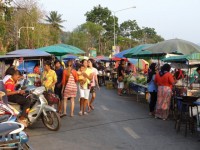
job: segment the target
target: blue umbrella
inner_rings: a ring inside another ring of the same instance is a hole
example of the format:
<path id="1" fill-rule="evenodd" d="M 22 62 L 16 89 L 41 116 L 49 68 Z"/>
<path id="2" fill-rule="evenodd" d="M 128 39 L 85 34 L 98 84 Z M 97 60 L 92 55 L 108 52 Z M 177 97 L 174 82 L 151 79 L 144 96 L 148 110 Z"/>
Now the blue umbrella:
<path id="1" fill-rule="evenodd" d="M 79 57 L 72 55 L 66 55 L 61 57 L 63 58 L 61 59 L 66 60 L 77 59 Z"/>
<path id="2" fill-rule="evenodd" d="M 125 50 L 119 53 L 114 55 L 114 57 L 119 58 L 125 58 L 124 55 L 128 53 L 130 53 L 128 52 L 132 49 L 129 49 Z"/>

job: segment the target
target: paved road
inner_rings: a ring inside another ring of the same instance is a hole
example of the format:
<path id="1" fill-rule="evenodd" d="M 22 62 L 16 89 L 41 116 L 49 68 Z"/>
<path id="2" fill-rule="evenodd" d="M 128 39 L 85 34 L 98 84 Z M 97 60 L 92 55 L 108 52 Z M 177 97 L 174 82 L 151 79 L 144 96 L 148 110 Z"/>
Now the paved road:
<path id="1" fill-rule="evenodd" d="M 107 90 L 103 87 L 99 93 L 95 102 L 95 110 L 87 116 L 78 116 L 79 105 L 78 104 L 78 99 L 75 111 L 76 115 L 72 118 L 70 117 L 66 117 L 62 119 L 62 125 L 61 129 L 57 132 L 53 132 L 49 131 L 45 128 L 41 122 L 37 123 L 28 130 L 30 137 L 30 143 L 32 147 L 36 150 L 68 150 L 66 149 L 75 150 L 200 150 L 200 142 L 197 142 L 197 136 L 189 135 L 186 139 L 183 134 L 176 134 L 174 127 L 174 121 L 169 120 L 165 121 L 153 118 L 148 116 L 148 107 L 146 103 L 137 102 L 135 97 L 122 97 L 118 96 L 114 90 Z"/>

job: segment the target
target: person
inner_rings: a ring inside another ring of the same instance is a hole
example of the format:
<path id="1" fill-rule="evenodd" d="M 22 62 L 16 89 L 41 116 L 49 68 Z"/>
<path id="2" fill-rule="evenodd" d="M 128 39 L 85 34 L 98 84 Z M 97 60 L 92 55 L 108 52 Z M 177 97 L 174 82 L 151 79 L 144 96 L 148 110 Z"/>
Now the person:
<path id="1" fill-rule="evenodd" d="M 42 83 L 48 92 L 50 89 L 50 91 L 54 91 L 55 85 L 57 82 L 57 76 L 55 71 L 51 69 L 51 63 L 50 61 L 46 61 L 44 65 L 44 71 L 42 77 Z"/>
<path id="2" fill-rule="evenodd" d="M 172 88 L 175 83 L 175 81 L 171 73 L 170 72 L 171 66 L 168 64 L 164 64 L 161 69 L 161 71 L 156 74 L 155 79 L 155 83 L 157 84 L 158 88 L 157 101 L 155 114 L 155 118 L 160 118 L 164 120 L 166 120 L 168 118 L 170 105 L 171 101 L 172 92 Z"/>
<path id="3" fill-rule="evenodd" d="M 17 69 L 15 66 L 11 66 L 6 70 L 5 75 L 3 79 L 3 83 L 5 84 L 7 80 L 11 78 L 11 72 L 12 74 L 14 70 L 18 70 Z"/>
<path id="4" fill-rule="evenodd" d="M 191 75 L 190 74 L 189 81 L 191 89 L 193 88 L 193 83 L 195 83 L 195 82 L 200 80 L 200 66 L 198 66 L 196 70 L 195 69 Z"/>
<path id="5" fill-rule="evenodd" d="M 123 59 L 121 59 L 120 63 L 117 69 L 118 81 L 117 80 L 118 86 L 118 95 L 121 96 L 122 94 L 122 90 L 124 87 L 124 82 L 123 81 L 125 73 L 125 60 Z"/>
<path id="6" fill-rule="evenodd" d="M 105 71 L 105 67 L 104 67 L 102 62 L 99 62 L 98 65 L 97 69 L 98 71 L 98 79 L 100 87 L 101 85 L 105 85 L 105 79 L 104 75 Z"/>
<path id="7" fill-rule="evenodd" d="M 88 106 L 89 110 L 90 113 L 91 110 L 95 110 L 94 109 L 93 103 L 96 97 L 96 88 L 95 90 L 96 84 L 99 90 L 100 88 L 99 87 L 98 80 L 98 76 L 97 78 L 98 72 L 98 70 L 92 66 L 94 66 L 94 60 L 93 59 L 89 59 L 88 62 L 88 69 L 89 67 L 92 71 L 93 75 L 92 79 L 90 92 L 92 96 L 90 101 L 89 104 L 89 108 Z"/>
<path id="8" fill-rule="evenodd" d="M 60 115 L 62 112 L 63 105 L 62 96 L 62 82 L 63 74 L 63 70 L 61 66 L 61 62 L 58 60 L 56 60 L 55 63 L 55 70 L 57 77 L 57 81 L 55 85 L 54 93 L 59 96 L 60 102 L 58 104 L 58 111 Z"/>
<path id="9" fill-rule="evenodd" d="M 37 62 L 33 69 L 33 73 L 41 75 L 40 74 L 40 66 Z"/>
<path id="10" fill-rule="evenodd" d="M 184 72 L 183 70 L 179 69 L 174 73 L 174 78 L 175 78 L 177 82 L 176 85 L 179 86 L 184 86 L 184 81 L 183 81 L 185 77 Z"/>
<path id="11" fill-rule="evenodd" d="M 22 112 L 20 117 L 18 121 L 24 125 L 26 128 L 27 126 L 27 115 L 26 110 L 30 108 L 31 101 L 30 100 L 25 98 L 23 95 L 24 93 L 25 95 L 25 91 L 23 90 L 15 90 L 15 86 L 20 77 L 20 72 L 17 70 L 13 70 L 9 73 L 11 74 L 11 78 L 6 81 L 5 86 L 6 92 L 8 97 L 8 101 L 19 104 L 22 108 Z"/>
<path id="12" fill-rule="evenodd" d="M 155 77 L 157 69 L 157 65 L 156 63 L 152 63 L 149 68 L 148 73 L 147 80 L 148 88 L 147 86 L 148 90 L 148 91 L 150 94 L 149 110 L 149 112 L 150 110 L 149 115 L 154 115 L 155 111 L 155 108 L 157 100 L 157 86 L 154 81 L 155 81 Z"/>
<path id="13" fill-rule="evenodd" d="M 79 83 L 81 89 L 83 89 L 83 85 L 85 84 L 86 80 L 86 78 L 84 78 L 83 73 L 85 69 L 84 65 L 82 64 L 81 64 L 78 71 L 77 71 Z"/>
<path id="14" fill-rule="evenodd" d="M 133 72 L 133 68 L 130 62 L 127 64 L 126 71 L 125 69 L 126 73 L 127 74 L 131 74 L 129 73 Z"/>
<path id="15" fill-rule="evenodd" d="M 67 67 L 63 72 L 62 84 L 63 86 L 62 91 L 64 99 L 64 112 L 62 116 L 60 117 L 66 116 L 67 114 L 67 101 L 69 97 L 71 101 L 71 112 L 70 116 L 73 117 L 74 115 L 74 109 L 75 105 L 74 100 L 76 98 L 77 92 L 77 84 L 76 84 L 78 80 L 78 76 L 76 70 L 73 69 L 73 62 L 70 60 L 69 60 L 66 67 Z"/>
<path id="16" fill-rule="evenodd" d="M 88 113 L 85 111 L 87 106 L 88 106 L 89 102 L 88 99 L 89 101 L 90 87 L 91 85 L 90 84 L 93 77 L 92 71 L 89 67 L 88 69 L 88 64 L 87 60 L 83 59 L 85 60 L 82 60 L 82 65 L 83 63 L 84 68 L 82 72 L 83 77 L 85 78 L 85 82 L 82 86 L 81 88 L 79 85 L 80 97 L 80 110 L 79 115 L 84 115 Z"/>

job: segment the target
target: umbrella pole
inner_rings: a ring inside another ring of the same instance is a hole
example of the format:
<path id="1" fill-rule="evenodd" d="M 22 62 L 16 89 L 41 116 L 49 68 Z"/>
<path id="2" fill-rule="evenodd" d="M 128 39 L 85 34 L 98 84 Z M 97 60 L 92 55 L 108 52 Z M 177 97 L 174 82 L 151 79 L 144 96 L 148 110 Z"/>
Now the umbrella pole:
<path id="1" fill-rule="evenodd" d="M 139 72 L 139 58 L 138 60 L 138 74 Z"/>

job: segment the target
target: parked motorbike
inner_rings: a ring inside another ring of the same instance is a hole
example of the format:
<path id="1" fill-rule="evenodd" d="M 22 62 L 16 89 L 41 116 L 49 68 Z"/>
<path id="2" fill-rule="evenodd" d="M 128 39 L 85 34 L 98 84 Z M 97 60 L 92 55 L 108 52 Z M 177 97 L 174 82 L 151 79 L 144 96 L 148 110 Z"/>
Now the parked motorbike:
<path id="1" fill-rule="evenodd" d="M 42 87 L 27 87 L 29 88 L 25 90 L 28 91 L 27 99 L 28 98 L 30 99 L 32 104 L 28 113 L 28 124 L 31 125 L 36 122 L 39 118 L 42 118 L 42 121 L 45 126 L 46 127 L 50 130 L 55 131 L 59 130 L 61 125 L 60 116 L 59 116 L 54 108 L 48 105 L 48 101 L 46 99 L 43 94 L 45 90 L 45 87 L 41 86 Z M 9 103 L 12 107 L 17 109 L 20 113 L 20 108 L 18 104 L 9 102 Z"/>
<path id="2" fill-rule="evenodd" d="M 27 143 L 29 139 L 27 135 L 23 130 L 24 129 L 24 125 L 17 122 L 16 123 L 17 118 L 17 114 L 7 105 L 1 101 L 0 102 L 0 149 L 12 149 L 25 150 L 29 150 L 31 149 L 29 145 Z"/>

